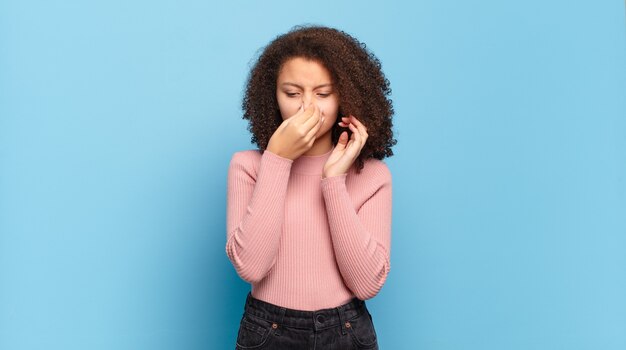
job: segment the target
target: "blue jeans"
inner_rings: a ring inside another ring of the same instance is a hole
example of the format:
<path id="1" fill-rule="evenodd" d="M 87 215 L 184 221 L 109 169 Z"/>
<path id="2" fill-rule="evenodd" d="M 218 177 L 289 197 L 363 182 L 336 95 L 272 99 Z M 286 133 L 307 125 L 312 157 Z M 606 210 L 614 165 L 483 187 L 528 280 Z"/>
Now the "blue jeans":
<path id="1" fill-rule="evenodd" d="M 236 344 L 236 350 L 255 349 L 273 349 L 315 350 L 378 349 L 377 337 L 371 316 L 364 301 L 355 297 L 349 302 L 334 308 L 322 309 L 315 311 L 305 311 L 286 308 L 254 298 L 249 291 L 247 296 L 243 315 L 241 319 Z"/>

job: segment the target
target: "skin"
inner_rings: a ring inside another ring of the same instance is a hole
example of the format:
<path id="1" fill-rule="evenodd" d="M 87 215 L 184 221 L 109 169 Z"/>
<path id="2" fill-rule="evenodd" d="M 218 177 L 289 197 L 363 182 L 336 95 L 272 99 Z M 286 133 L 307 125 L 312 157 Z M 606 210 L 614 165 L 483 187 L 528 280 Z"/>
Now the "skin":
<path id="1" fill-rule="evenodd" d="M 323 65 L 316 61 L 300 57 L 287 60 L 282 66 L 277 79 L 276 96 L 283 121 L 269 140 L 267 150 L 280 156 L 294 160 L 302 155 L 309 156 L 325 154 L 333 148 L 331 131 L 332 125 L 338 120 L 339 98 L 338 93 L 334 90 L 331 74 Z M 342 117 L 338 125 L 349 128 L 353 133 L 349 139 L 346 130 L 340 136 L 338 142 L 326 163 L 323 170 L 322 178 L 345 174 L 357 158 L 367 139 L 367 129 L 355 116 Z"/>

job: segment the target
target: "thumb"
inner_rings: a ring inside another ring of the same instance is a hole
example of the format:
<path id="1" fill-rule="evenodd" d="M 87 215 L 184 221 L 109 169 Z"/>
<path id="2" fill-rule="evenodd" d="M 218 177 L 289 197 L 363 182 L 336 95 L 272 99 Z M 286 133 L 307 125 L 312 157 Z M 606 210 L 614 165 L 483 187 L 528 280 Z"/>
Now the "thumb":
<path id="1" fill-rule="evenodd" d="M 342 150 L 346 147 L 348 140 L 348 135 L 346 131 L 344 131 L 341 133 L 336 146 L 334 146 L 340 150 Z"/>

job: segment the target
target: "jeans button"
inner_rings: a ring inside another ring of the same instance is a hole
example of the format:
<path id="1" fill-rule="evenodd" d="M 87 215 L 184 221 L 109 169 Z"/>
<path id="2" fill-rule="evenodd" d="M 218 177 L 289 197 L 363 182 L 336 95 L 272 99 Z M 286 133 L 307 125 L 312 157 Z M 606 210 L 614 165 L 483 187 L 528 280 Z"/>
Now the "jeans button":
<path id="1" fill-rule="evenodd" d="M 320 314 L 319 316 L 318 314 L 316 318 L 319 323 L 323 323 L 325 320 L 324 316 Z"/>

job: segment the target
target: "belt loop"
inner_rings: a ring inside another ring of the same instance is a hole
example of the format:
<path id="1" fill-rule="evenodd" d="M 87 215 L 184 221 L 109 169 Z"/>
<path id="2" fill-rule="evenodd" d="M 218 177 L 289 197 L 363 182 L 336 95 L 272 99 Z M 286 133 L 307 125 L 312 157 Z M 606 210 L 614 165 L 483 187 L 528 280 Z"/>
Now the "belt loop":
<path id="1" fill-rule="evenodd" d="M 249 306 L 252 304 L 252 297 L 251 292 L 248 292 L 248 293 L 246 297 L 246 305 Z"/>
<path id="2" fill-rule="evenodd" d="M 345 335 L 346 333 L 344 317 L 345 316 L 344 311 L 344 309 L 345 305 L 342 305 L 335 308 L 337 311 L 339 317 L 341 330 L 342 331 L 342 335 Z"/>
<path id="3" fill-rule="evenodd" d="M 248 292 L 244 305 L 244 314 L 249 309 L 251 302 L 251 297 L 250 292 Z"/>
<path id="4" fill-rule="evenodd" d="M 280 315 L 277 321 L 278 325 L 278 326 L 275 331 L 275 335 L 278 336 L 280 336 L 281 327 L 283 327 L 284 323 L 283 324 L 284 319 L 285 311 L 286 313 L 286 308 L 282 307 L 280 309 Z"/>

